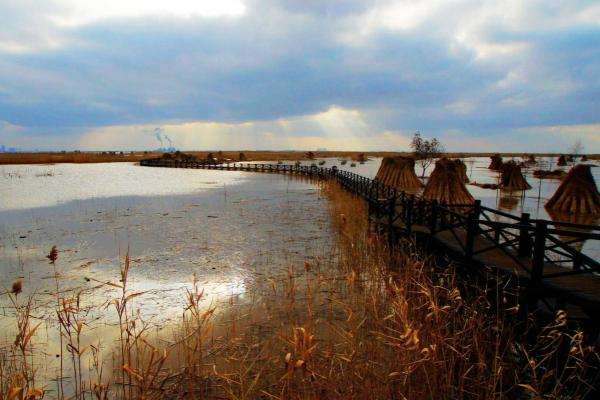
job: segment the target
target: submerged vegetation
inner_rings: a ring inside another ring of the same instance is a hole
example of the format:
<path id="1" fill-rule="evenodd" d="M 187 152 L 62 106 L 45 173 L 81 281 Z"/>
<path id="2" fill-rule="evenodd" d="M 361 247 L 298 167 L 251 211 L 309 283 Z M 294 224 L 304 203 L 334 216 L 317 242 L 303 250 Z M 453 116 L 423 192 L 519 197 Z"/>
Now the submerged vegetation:
<path id="1" fill-rule="evenodd" d="M 156 334 L 136 311 L 136 301 L 143 301 L 144 293 L 129 289 L 130 258 L 127 254 L 122 262 L 120 282 L 95 282 L 118 288 L 118 297 L 106 300 L 106 312 L 116 315 L 117 345 L 105 348 L 94 342 L 85 345 L 81 338 L 95 326 L 82 302 L 83 292 L 62 292 L 59 275 L 55 272 L 56 334 L 61 335 L 60 373 L 55 382 L 41 382 L 36 375 L 35 355 L 44 351 L 42 343 L 37 343 L 39 322 L 35 310 L 35 295 L 23 298 L 20 280 L 6 291 L 14 314 L 16 339 L 3 343 L 0 353 L 0 399 L 70 398 L 123 399 L 201 398 L 228 399 L 326 399 L 555 398 L 582 398 L 593 395 L 597 379 L 598 352 L 594 346 L 585 343 L 583 334 L 567 326 L 565 312 L 559 312 L 547 327 L 519 322 L 515 288 L 492 277 L 476 285 L 465 285 L 452 265 L 442 269 L 434 258 L 423 256 L 410 241 L 401 243 L 398 248 L 389 249 L 385 241 L 369 229 L 366 205 L 333 183 L 322 186 L 322 192 L 329 198 L 331 221 L 338 235 L 334 247 L 300 265 L 291 264 L 286 272 L 265 276 L 261 285 L 249 289 L 242 299 L 233 296 L 227 304 L 204 304 L 206 294 L 197 280 L 188 291 L 179 323 L 166 333 Z M 54 268 L 61 263 L 54 247 L 48 257 Z"/>

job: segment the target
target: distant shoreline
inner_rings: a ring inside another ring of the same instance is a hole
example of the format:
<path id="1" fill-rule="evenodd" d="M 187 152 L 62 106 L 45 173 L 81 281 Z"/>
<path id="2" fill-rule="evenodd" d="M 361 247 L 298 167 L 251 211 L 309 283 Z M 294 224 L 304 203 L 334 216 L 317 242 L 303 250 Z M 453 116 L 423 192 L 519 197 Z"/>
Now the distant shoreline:
<path id="1" fill-rule="evenodd" d="M 164 153 L 153 151 L 138 151 L 134 152 L 34 152 L 0 153 L 0 165 L 29 164 L 87 163 L 128 162 L 136 162 L 146 158 L 159 157 Z M 244 153 L 245 157 L 244 161 L 261 161 L 294 160 L 306 159 L 306 151 L 259 151 L 242 150 L 238 151 L 224 151 L 219 154 L 219 158 L 231 159 L 233 163 L 239 160 L 240 153 Z M 389 152 L 327 151 L 313 151 L 315 158 L 339 158 L 356 159 L 359 153 L 369 157 L 382 157 L 387 156 L 410 155 L 410 152 Z M 563 153 L 534 153 L 514 152 L 510 153 L 485 152 L 450 152 L 443 155 L 454 158 L 489 157 L 496 153 L 504 157 L 521 157 L 533 154 L 538 157 L 558 157 Z M 183 151 L 201 159 L 205 158 L 210 151 Z M 589 159 L 600 159 L 600 154 L 587 154 Z M 219 151 L 211 151 L 215 156 Z"/>

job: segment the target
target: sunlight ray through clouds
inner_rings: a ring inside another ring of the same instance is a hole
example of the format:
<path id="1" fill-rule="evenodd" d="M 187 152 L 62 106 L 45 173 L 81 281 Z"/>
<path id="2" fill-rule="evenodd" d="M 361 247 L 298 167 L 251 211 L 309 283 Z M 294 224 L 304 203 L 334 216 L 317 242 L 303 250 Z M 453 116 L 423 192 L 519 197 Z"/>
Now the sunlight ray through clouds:
<path id="1" fill-rule="evenodd" d="M 267 150 L 282 149 L 313 150 L 319 148 L 326 148 L 330 150 L 393 150 L 402 151 L 408 149 L 409 141 L 409 133 L 386 131 L 379 131 L 374 127 L 369 125 L 362 113 L 356 110 L 350 110 L 333 107 L 325 112 L 299 117 L 269 121 L 258 121 L 239 123 L 220 123 L 199 121 L 182 123 L 168 123 L 161 126 L 162 130 L 170 136 L 180 149 L 220 149 L 225 150 L 258 148 Z M 153 135 L 154 125 L 120 125 L 93 129 L 84 134 L 78 144 L 78 148 L 134 148 L 145 149 L 159 146 Z"/>

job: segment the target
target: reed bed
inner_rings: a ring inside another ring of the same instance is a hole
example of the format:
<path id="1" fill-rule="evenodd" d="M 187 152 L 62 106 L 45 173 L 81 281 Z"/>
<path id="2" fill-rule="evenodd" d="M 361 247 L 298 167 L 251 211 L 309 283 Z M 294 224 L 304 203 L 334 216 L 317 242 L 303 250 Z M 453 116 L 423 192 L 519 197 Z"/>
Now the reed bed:
<path id="1" fill-rule="evenodd" d="M 37 380 L 34 353 L 43 350 L 36 345 L 35 297 L 21 298 L 19 283 L 6 290 L 14 310 L 17 335 L 14 343 L 6 343 L 0 352 L 0 399 L 74 398 L 79 399 L 412 399 L 592 398 L 597 381 L 598 349 L 584 342 L 583 334 L 567 326 L 565 312 L 558 313 L 551 325 L 523 330 L 515 316 L 519 310 L 509 302 L 514 293 L 498 283 L 466 285 L 452 266 L 440 268 L 432 257 L 423 255 L 410 241 L 390 250 L 383 239 L 369 228 L 365 204 L 331 182 L 321 188 L 329 199 L 331 219 L 337 234 L 336 244 L 328 251 L 280 273 L 275 272 L 240 297 L 232 297 L 228 303 L 205 305 L 203 287 L 195 280 L 186 295 L 187 306 L 182 310 L 180 323 L 159 335 L 135 312 L 136 301 L 143 301 L 143 294 L 128 289 L 129 255 L 123 259 L 120 281 L 105 283 L 118 288 L 119 296 L 106 302 L 105 310 L 118 316 L 118 337 L 115 346 L 82 345 L 81 335 L 93 327 L 81 305 L 81 293 L 56 294 L 58 328 L 64 350 L 61 374 L 54 388 Z M 49 257 L 53 264 L 61 261 Z"/>

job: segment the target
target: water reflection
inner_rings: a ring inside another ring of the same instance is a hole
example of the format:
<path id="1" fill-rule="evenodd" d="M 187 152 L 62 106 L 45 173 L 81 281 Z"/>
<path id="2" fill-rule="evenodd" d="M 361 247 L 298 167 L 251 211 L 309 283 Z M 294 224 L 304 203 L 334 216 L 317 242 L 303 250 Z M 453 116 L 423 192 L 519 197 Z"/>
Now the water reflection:
<path id="1" fill-rule="evenodd" d="M 501 193 L 498 199 L 498 208 L 507 211 L 511 212 L 515 210 L 523 196 L 516 196 L 511 193 L 505 193 L 501 191 Z"/>
<path id="2" fill-rule="evenodd" d="M 248 289 L 265 284 L 266 277 L 288 273 L 290 264 L 298 264 L 329 247 L 331 238 L 326 200 L 320 196 L 314 182 L 269 174 L 256 174 L 240 172 L 147 168 L 122 163 L 117 169 L 132 179 L 131 186 L 146 185 L 155 186 L 131 197 L 129 189 L 121 196 L 87 198 L 83 194 L 64 202 L 54 200 L 67 198 L 53 195 L 59 182 L 66 193 L 77 193 L 82 180 L 57 175 L 44 177 L 45 181 L 35 181 L 35 174 L 22 175 L 25 186 L 38 182 L 36 191 L 42 199 L 51 199 L 51 204 L 34 203 L 28 208 L 11 206 L 18 203 L 19 197 L 28 195 L 22 189 L 14 192 L 11 199 L 3 201 L 4 210 L 0 212 L 0 281 L 9 286 L 15 279 L 23 279 L 24 287 L 20 299 L 35 295 L 35 323 L 43 322 L 36 343 L 44 349 L 38 361 L 40 378 L 56 378 L 57 330 L 55 314 L 57 283 L 63 297 L 81 294 L 81 306 L 90 325 L 84 344 L 100 340 L 111 346 L 118 331 L 116 313 L 110 301 L 119 296 L 120 272 L 126 253 L 131 255 L 131 269 L 128 284 L 130 292 L 141 294 L 132 300 L 131 307 L 145 321 L 159 329 L 178 319 L 186 304 L 186 292 L 191 289 L 194 276 L 204 293 L 200 307 L 208 308 L 237 299 L 244 300 Z M 5 341 L 14 340 L 14 319 L 7 297 L 0 298 L 0 335 Z M 56 266 L 50 265 L 45 256 L 55 244 L 59 251 Z M 79 165 L 63 165 L 60 170 L 67 175 L 83 174 Z M 97 166 L 89 169 L 91 181 L 96 177 Z M 182 174 L 183 179 L 171 180 L 176 174 Z"/>
<path id="3" fill-rule="evenodd" d="M 104 163 L 100 164 L 16 165 L 8 165 L 0 166 L 0 211 L 52 206 L 72 201 L 115 197 L 120 196 L 143 196 L 183 194 L 201 191 L 216 187 L 230 186 L 242 182 L 244 174 L 237 172 L 214 171 L 209 174 L 197 172 L 193 170 L 158 168 L 138 168 L 132 163 Z"/>

